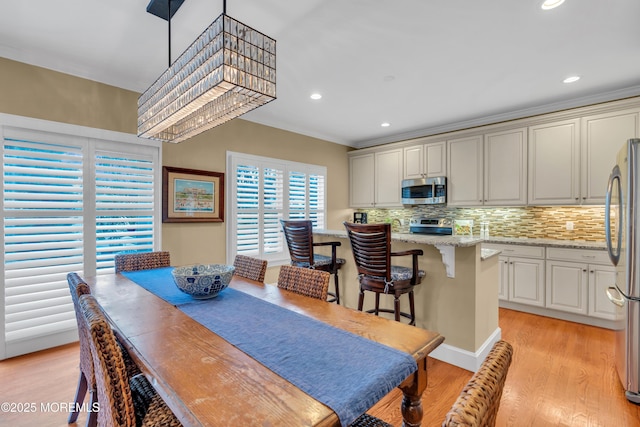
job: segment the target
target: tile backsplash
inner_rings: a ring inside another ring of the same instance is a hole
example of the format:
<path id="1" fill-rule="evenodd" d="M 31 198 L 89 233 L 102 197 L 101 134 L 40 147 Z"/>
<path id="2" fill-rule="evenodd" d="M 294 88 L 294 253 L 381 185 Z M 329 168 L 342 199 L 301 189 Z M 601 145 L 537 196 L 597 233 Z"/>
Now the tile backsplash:
<path id="1" fill-rule="evenodd" d="M 473 235 L 480 235 L 480 222 L 485 221 L 489 223 L 489 236 L 541 238 L 563 240 L 604 241 L 604 206 L 574 207 L 527 207 L 457 208 L 442 206 L 417 206 L 400 209 L 379 209 L 357 210 L 368 213 L 368 222 L 392 222 L 394 232 L 409 232 L 409 219 L 416 217 L 440 217 L 452 219 L 474 219 Z M 572 223 L 574 230 L 567 230 L 567 223 Z"/>

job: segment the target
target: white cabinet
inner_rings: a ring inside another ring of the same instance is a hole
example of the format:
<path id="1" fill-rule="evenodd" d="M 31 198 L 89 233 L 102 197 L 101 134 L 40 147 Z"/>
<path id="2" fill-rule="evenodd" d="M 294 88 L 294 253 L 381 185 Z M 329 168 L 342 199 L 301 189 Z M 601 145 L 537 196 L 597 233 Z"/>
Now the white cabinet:
<path id="1" fill-rule="evenodd" d="M 494 206 L 506 205 L 510 206 L 519 205 L 525 205 L 527 201 L 527 166 L 526 162 L 527 140 L 527 132 L 526 128 L 488 134 L 484 136 L 484 204 Z"/>
<path id="2" fill-rule="evenodd" d="M 494 244 L 483 244 L 483 247 L 503 251 L 499 257 L 499 299 L 517 303 L 541 307 L 545 305 L 544 272 L 545 266 L 544 255 L 545 251 L 543 247 L 535 246 L 529 246 Z"/>
<path id="3" fill-rule="evenodd" d="M 428 177 L 446 176 L 446 142 L 442 141 L 407 147 L 403 148 L 404 164 L 404 179 L 418 179 Z"/>
<path id="4" fill-rule="evenodd" d="M 402 149 L 389 150 L 350 156 L 350 206 L 356 208 L 393 207 L 401 207 L 401 183 L 403 175 L 402 168 Z"/>
<path id="5" fill-rule="evenodd" d="M 575 119 L 529 127 L 528 154 L 528 203 L 533 205 L 540 204 L 566 204 L 570 205 L 579 203 L 580 191 L 579 183 L 580 160 L 579 119 Z"/>
<path id="6" fill-rule="evenodd" d="M 610 264 L 606 251 L 556 248 L 548 248 L 547 253 L 547 307 L 567 312 L 577 313 L 608 320 L 617 320 L 621 314 L 618 308 L 607 299 L 606 289 L 615 283 L 616 271 Z"/>
<path id="7" fill-rule="evenodd" d="M 483 135 L 477 135 L 469 137 L 447 141 L 447 168 L 448 172 L 447 189 L 447 204 L 450 206 L 475 206 L 483 204 Z"/>
<path id="8" fill-rule="evenodd" d="M 581 176 L 581 202 L 592 204 L 604 204 L 605 200 L 607 182 L 619 150 L 628 139 L 640 136 L 640 112 L 636 109 L 582 117 L 581 162 L 582 167 Z"/>
<path id="9" fill-rule="evenodd" d="M 551 260 L 547 260 L 546 269 L 546 307 L 563 311 L 587 315 L 588 269 L 587 264 Z"/>
<path id="10" fill-rule="evenodd" d="M 529 204 L 573 205 L 578 204 L 604 204 L 608 178 L 615 161 L 616 154 L 627 140 L 640 135 L 640 111 L 634 109 L 582 117 L 578 119 L 568 120 L 532 126 L 529 127 L 529 138 L 528 161 L 529 169 L 528 180 Z"/>
<path id="11" fill-rule="evenodd" d="M 492 133 L 447 141 L 448 177 L 448 205 L 455 206 L 477 206 L 481 205 L 492 206 L 513 206 L 526 204 L 526 157 L 527 135 L 526 128 Z"/>

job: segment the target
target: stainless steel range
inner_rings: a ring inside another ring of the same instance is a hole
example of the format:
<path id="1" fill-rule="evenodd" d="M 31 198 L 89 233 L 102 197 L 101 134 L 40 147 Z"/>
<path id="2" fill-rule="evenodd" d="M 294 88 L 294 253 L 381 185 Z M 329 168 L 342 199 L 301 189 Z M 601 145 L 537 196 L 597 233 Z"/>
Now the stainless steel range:
<path id="1" fill-rule="evenodd" d="M 417 218 L 410 219 L 409 233 L 433 235 L 453 235 L 453 222 L 451 219 L 441 218 L 436 218 L 423 217 Z"/>

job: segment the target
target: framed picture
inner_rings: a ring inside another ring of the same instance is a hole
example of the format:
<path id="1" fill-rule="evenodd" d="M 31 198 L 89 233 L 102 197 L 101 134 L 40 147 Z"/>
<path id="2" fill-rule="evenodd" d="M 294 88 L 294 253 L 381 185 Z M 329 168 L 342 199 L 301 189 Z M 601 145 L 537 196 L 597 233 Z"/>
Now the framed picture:
<path id="1" fill-rule="evenodd" d="M 224 222 L 224 173 L 170 167 L 164 166 L 163 171 L 163 206 L 162 213 L 164 222 Z"/>

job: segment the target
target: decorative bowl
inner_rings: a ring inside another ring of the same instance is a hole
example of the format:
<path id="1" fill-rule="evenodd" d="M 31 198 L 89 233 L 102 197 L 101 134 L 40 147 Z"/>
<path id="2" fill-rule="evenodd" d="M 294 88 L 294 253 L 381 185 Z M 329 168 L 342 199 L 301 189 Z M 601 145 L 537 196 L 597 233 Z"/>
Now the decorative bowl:
<path id="1" fill-rule="evenodd" d="M 186 293 L 197 299 L 204 299 L 216 297 L 221 291 L 227 288 L 235 271 L 235 267 L 230 265 L 214 264 L 191 265 L 193 266 L 176 267 L 172 272 L 173 277 L 177 286 L 181 291 Z"/>

